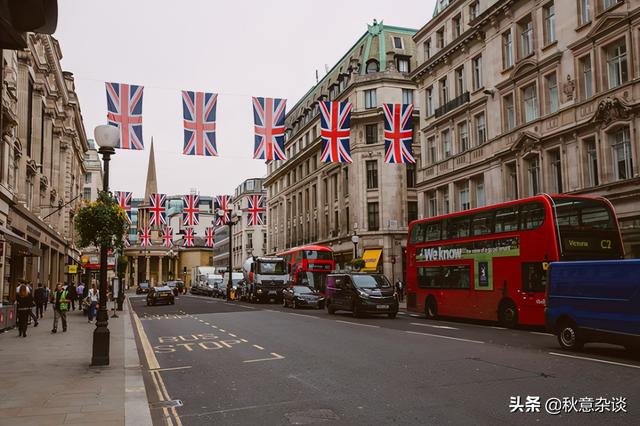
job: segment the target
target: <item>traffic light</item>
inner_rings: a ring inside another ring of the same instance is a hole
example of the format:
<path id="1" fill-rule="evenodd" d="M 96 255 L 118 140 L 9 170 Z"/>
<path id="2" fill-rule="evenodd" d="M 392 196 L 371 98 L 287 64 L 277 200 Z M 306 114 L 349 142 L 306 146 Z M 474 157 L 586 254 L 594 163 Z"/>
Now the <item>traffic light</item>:
<path id="1" fill-rule="evenodd" d="M 22 49 L 27 47 L 26 38 L 26 32 L 32 32 L 46 34 L 53 34 L 57 26 L 58 11 L 57 0 L 0 0 L 0 48 L 7 49 Z"/>

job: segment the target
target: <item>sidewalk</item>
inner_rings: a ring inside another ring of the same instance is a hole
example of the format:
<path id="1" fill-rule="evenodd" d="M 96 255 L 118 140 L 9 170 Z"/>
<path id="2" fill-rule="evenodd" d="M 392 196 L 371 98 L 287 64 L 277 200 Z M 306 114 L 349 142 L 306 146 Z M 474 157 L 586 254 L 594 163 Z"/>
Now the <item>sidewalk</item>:
<path id="1" fill-rule="evenodd" d="M 152 425 L 127 303 L 124 303 L 124 311 L 118 313 L 119 318 L 109 318 L 110 342 L 110 367 L 91 367 L 92 336 L 95 325 L 87 323 L 87 318 L 78 311 L 68 312 L 68 331 L 64 334 L 60 323 L 56 334 L 52 334 L 53 311 L 50 305 L 38 327 L 29 326 L 26 338 L 18 337 L 17 328 L 0 334 L 0 425 L 57 425 L 76 424 L 109 425 Z"/>

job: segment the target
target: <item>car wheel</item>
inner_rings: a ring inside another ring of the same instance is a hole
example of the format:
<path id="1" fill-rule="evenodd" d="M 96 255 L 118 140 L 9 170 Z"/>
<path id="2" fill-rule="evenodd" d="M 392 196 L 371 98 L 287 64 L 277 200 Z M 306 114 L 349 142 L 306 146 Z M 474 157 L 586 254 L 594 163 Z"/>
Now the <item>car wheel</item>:
<path id="1" fill-rule="evenodd" d="M 390 312 L 392 313 L 388 313 L 388 318 L 393 319 L 395 319 L 397 315 L 397 312 Z"/>
<path id="2" fill-rule="evenodd" d="M 510 300 L 503 302 L 500 306 L 498 316 L 500 324 L 508 328 L 515 328 L 518 323 L 518 311 L 516 305 L 511 301 Z"/>
<path id="3" fill-rule="evenodd" d="M 437 304 L 435 298 L 432 296 L 428 296 L 428 297 L 425 303 L 425 315 L 426 319 L 434 320 L 438 318 L 437 309 Z"/>
<path id="4" fill-rule="evenodd" d="M 327 303 L 327 309 L 329 314 L 331 315 L 335 315 L 336 310 L 335 309 L 328 301 Z"/>
<path id="5" fill-rule="evenodd" d="M 557 335 L 558 341 L 560 345 L 563 349 L 571 351 L 575 351 L 580 350 L 583 346 L 584 342 L 579 338 L 579 330 L 573 321 L 569 320 L 565 320 L 560 323 L 558 328 Z"/>
<path id="6" fill-rule="evenodd" d="M 358 318 L 362 317 L 362 314 L 361 309 L 358 304 L 354 302 L 352 309 L 352 313 L 353 317 Z"/>
<path id="7" fill-rule="evenodd" d="M 292 307 L 293 309 L 297 309 L 298 308 L 296 300 L 294 299 L 292 302 Z"/>

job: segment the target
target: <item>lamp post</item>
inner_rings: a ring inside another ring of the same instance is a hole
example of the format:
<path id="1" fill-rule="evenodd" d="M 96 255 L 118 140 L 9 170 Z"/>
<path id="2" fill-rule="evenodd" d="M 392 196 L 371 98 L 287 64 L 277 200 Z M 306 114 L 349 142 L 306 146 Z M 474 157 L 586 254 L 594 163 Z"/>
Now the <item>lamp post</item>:
<path id="1" fill-rule="evenodd" d="M 227 223 L 228 227 L 228 239 L 229 243 L 228 256 L 228 280 L 226 288 L 226 300 L 231 301 L 232 280 L 232 231 L 233 225 L 237 223 L 239 219 L 240 212 L 230 211 L 229 214 L 229 219 Z M 218 209 L 217 213 L 220 218 L 224 217 L 225 211 L 221 209 Z"/>
<path id="2" fill-rule="evenodd" d="M 105 246 L 100 246 L 100 272 L 99 295 L 99 309 L 97 315 L 96 326 L 93 336 L 93 345 L 91 365 L 96 366 L 105 365 L 109 365 L 110 332 L 108 328 L 107 293 L 107 254 L 108 248 Z M 102 125 L 96 127 L 94 131 L 95 139 L 99 147 L 98 153 L 102 155 L 104 164 L 103 181 L 103 192 L 109 192 L 109 164 L 111 155 L 115 155 L 115 148 L 119 140 L 119 128 L 108 125 Z"/>
<path id="3" fill-rule="evenodd" d="M 355 259 L 358 258 L 358 249 L 357 249 L 360 238 L 358 235 L 353 235 L 351 238 L 351 240 L 354 245 L 354 254 L 353 258 Z"/>

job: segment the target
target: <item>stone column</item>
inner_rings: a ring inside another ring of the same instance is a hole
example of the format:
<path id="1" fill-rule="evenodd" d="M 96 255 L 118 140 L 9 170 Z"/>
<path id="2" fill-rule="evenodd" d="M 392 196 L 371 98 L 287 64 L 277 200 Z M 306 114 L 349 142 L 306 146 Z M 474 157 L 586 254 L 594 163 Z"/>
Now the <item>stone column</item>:
<path id="1" fill-rule="evenodd" d="M 148 255 L 146 255 L 146 263 L 145 276 L 145 280 L 148 282 L 150 282 L 150 256 Z"/>
<path id="2" fill-rule="evenodd" d="M 164 256 L 160 255 L 162 256 L 158 256 L 158 283 L 159 285 L 162 281 L 162 277 L 163 267 L 162 263 L 163 263 Z"/>
<path id="3" fill-rule="evenodd" d="M 139 263 L 139 258 L 138 256 L 134 256 L 133 258 L 134 266 L 135 264 L 133 274 L 134 286 L 138 286 Z"/>

